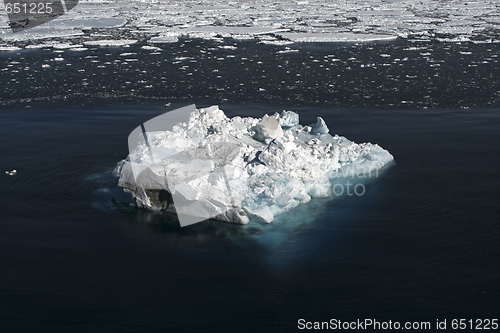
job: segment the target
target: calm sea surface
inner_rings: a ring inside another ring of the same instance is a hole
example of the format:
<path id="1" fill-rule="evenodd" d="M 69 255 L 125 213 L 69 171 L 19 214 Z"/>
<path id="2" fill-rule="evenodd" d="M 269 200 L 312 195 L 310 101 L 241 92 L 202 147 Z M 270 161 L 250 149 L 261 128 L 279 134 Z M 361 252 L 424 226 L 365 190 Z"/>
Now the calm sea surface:
<path id="1" fill-rule="evenodd" d="M 212 73 L 219 61 L 210 59 L 200 65 L 198 48 L 212 53 L 229 52 L 198 41 L 196 45 L 186 42 L 188 64 L 177 64 L 170 51 L 141 57 L 143 50 L 97 49 L 82 55 L 62 54 L 66 61 L 48 61 L 56 56 L 49 50 L 2 55 L 4 90 L 1 95 L 0 169 L 19 171 L 16 176 L 0 175 L 0 331 L 5 332 L 298 332 L 298 320 L 315 321 L 370 319 L 395 322 L 426 321 L 435 326 L 436 320 L 453 319 L 492 319 L 500 317 L 500 217 L 499 210 L 500 116 L 498 68 L 494 55 L 499 46 L 443 44 L 418 45 L 427 51 L 405 50 L 416 45 L 380 44 L 305 47 L 297 52 L 279 53 L 276 47 L 242 44 L 232 51 L 241 65 L 245 49 L 256 64 L 248 65 L 250 74 L 225 67 L 227 82 L 218 86 L 217 75 L 204 82 L 191 79 L 197 72 Z M 259 117 L 286 109 L 300 113 L 302 125 L 314 122 L 317 116 L 323 117 L 331 131 L 354 141 L 377 143 L 394 155 L 396 161 L 366 186 L 364 196 L 346 196 L 333 200 L 316 200 L 284 215 L 258 232 L 236 225 L 207 221 L 183 229 L 156 213 L 117 206 L 111 194 L 117 180 L 110 175 L 117 162 L 128 155 L 127 136 L 137 125 L 167 111 L 162 104 L 172 100 L 172 109 L 195 102 L 199 108 L 218 102 L 226 114 Z M 85 58 L 112 63 L 124 53 L 138 53 L 131 66 L 97 70 Z M 279 56 L 274 75 L 258 74 L 257 65 L 270 66 L 269 49 Z M 152 72 L 150 57 L 160 57 L 158 68 L 173 72 L 169 80 L 164 72 Z M 369 68 L 381 53 L 390 65 Z M 156 90 L 135 96 L 131 90 L 140 87 Z M 278 60 L 288 67 L 289 74 L 280 73 Z M 406 51 L 410 65 L 398 66 Z M 16 72 L 16 65 L 38 69 Z M 9 76 L 23 80 L 16 89 Z M 248 95 L 240 91 L 239 80 L 249 89 Z M 193 71 L 176 75 L 182 65 Z M 336 80 L 320 64 L 331 66 Z M 360 63 L 348 65 L 349 58 L 361 59 Z M 313 85 L 319 83 L 315 91 L 300 88 Z M 341 74 L 348 67 L 358 74 Z M 167 47 L 183 52 L 180 44 Z M 426 63 L 425 57 L 440 60 Z"/>

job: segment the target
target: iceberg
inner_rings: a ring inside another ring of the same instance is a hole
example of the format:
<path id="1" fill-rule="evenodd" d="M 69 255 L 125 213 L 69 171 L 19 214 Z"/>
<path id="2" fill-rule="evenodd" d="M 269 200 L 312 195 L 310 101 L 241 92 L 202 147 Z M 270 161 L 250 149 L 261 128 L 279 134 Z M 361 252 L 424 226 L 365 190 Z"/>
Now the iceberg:
<path id="1" fill-rule="evenodd" d="M 332 135 L 324 120 L 318 116 L 316 123 L 306 126 L 299 125 L 299 115 L 291 110 L 260 118 L 234 116 L 230 118 L 217 106 L 197 109 L 193 104 L 161 115 L 137 127 L 129 136 L 129 156 L 117 164 L 113 174 L 119 177 L 115 200 L 150 210 L 162 210 L 176 214 L 182 227 L 208 219 L 240 224 L 272 222 L 275 217 L 315 198 L 326 198 L 342 195 L 346 178 L 369 178 L 394 159 L 391 154 L 376 144 L 366 143 L 357 144 L 339 135 Z"/>

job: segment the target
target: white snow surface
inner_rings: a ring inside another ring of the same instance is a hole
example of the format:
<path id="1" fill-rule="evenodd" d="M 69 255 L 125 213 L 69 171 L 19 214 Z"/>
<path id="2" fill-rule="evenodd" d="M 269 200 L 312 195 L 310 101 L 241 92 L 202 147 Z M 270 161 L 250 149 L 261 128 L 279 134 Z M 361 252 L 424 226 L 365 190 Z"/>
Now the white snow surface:
<path id="1" fill-rule="evenodd" d="M 340 195 L 333 187 L 348 176 L 360 178 L 378 176 L 378 171 L 394 159 L 391 154 L 376 144 L 366 143 L 357 144 L 339 135 L 331 135 L 324 120 L 318 116 L 316 123 L 306 126 L 299 125 L 299 115 L 291 111 L 285 111 L 261 118 L 239 117 L 228 118 L 218 106 L 196 110 L 191 113 L 188 123 L 179 123 L 170 131 L 146 132 L 147 140 L 140 134 L 138 147 L 118 164 L 113 174 L 119 177 L 118 185 L 132 195 L 135 206 L 155 210 L 174 210 L 173 206 L 157 202 L 152 195 L 153 191 L 166 190 L 173 195 L 176 212 L 196 215 L 200 210 L 200 216 L 233 223 L 246 224 L 250 221 L 270 223 L 277 215 L 309 202 L 313 198 L 325 198 Z M 142 163 L 150 166 L 138 176 L 134 172 L 134 167 Z"/>
<path id="2" fill-rule="evenodd" d="M 500 7 L 497 0 L 459 0 L 449 1 L 393 0 L 382 1 L 376 0 L 336 1 L 324 0 L 297 1 L 285 0 L 272 1 L 250 0 L 235 0 L 227 2 L 216 0 L 185 0 L 181 1 L 137 0 L 82 0 L 68 13 L 36 28 L 17 33 L 10 32 L 5 7 L 0 4 L 0 40 L 11 43 L 49 38 L 72 38 L 83 35 L 91 41 L 97 39 L 84 31 L 92 28 L 108 31 L 114 36 L 128 38 L 130 32 L 135 31 L 155 43 L 175 41 L 177 37 L 203 38 L 214 39 L 220 36 L 242 39 L 253 38 L 260 40 L 263 36 L 278 35 L 286 40 L 294 42 L 344 41 L 361 42 L 397 38 L 469 41 L 484 33 L 489 42 L 498 42 L 498 35 L 490 36 L 487 31 L 498 31 L 500 27 Z"/>

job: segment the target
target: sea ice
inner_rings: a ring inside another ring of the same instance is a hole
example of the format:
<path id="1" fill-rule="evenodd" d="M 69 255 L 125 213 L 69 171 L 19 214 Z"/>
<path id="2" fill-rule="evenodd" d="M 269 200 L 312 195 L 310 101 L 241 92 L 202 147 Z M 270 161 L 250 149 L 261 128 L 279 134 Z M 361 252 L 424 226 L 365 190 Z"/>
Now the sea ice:
<path id="1" fill-rule="evenodd" d="M 88 41 L 84 42 L 84 45 L 89 46 L 113 47 L 121 47 L 137 43 L 137 40 L 133 40 L 123 39 L 121 40 L 100 40 Z"/>
<path id="2" fill-rule="evenodd" d="M 256 124 L 254 128 L 256 133 L 255 134 L 255 138 L 259 140 L 259 141 L 268 142 L 273 139 L 281 137 L 283 133 L 282 129 L 276 118 L 270 117 L 266 114 L 259 123 Z"/>
<path id="3" fill-rule="evenodd" d="M 285 38 L 295 42 L 360 42 L 390 40 L 396 39 L 398 36 L 391 35 L 387 35 L 352 33 L 279 33 L 278 35 L 283 38 Z"/>
<path id="4" fill-rule="evenodd" d="M 6 46 L 0 45 L 0 51 L 17 51 L 21 49 L 19 47 L 11 46 Z"/>
<path id="5" fill-rule="evenodd" d="M 176 43 L 178 40 L 178 38 L 173 36 L 159 36 L 155 37 L 152 37 L 149 42 L 152 43 Z"/>
<path id="6" fill-rule="evenodd" d="M 490 0 L 423 1 L 419 0 L 391 1 L 364 0 L 353 2 L 334 2 L 326 0 L 298 1 L 287 0 L 276 2 L 249 0 L 235 0 L 223 4 L 216 0 L 152 1 L 140 0 L 80 0 L 77 6 L 66 14 L 38 27 L 18 33 L 11 33 L 7 15 L 0 15 L 0 40 L 9 44 L 44 39 L 69 39 L 84 35 L 90 41 L 94 40 L 91 29 L 108 30 L 115 39 L 140 38 L 154 43 L 175 42 L 181 37 L 216 39 L 222 36 L 237 39 L 260 39 L 262 43 L 285 45 L 291 42 L 362 42 L 385 39 L 404 38 L 411 40 L 438 40 L 473 41 L 482 40 L 486 37 L 493 42 L 498 41 L 498 30 L 500 7 Z M 261 39 L 263 35 L 283 38 L 279 40 Z M 0 12 L 5 14 L 6 8 L 0 5 Z"/>
<path id="7" fill-rule="evenodd" d="M 372 176 L 393 159 L 392 154 L 375 144 L 367 143 L 357 144 L 337 135 L 331 136 L 324 120 L 318 116 L 316 123 L 306 126 L 299 125 L 299 115 L 291 110 L 260 118 L 238 117 L 228 118 L 218 106 L 196 109 L 193 105 L 166 113 L 147 122 L 135 129 L 129 137 L 129 156 L 117 164 L 114 174 L 119 178 L 118 185 L 129 194 L 134 205 L 153 210 L 164 210 L 177 213 L 182 226 L 198 222 L 210 218 L 222 221 L 245 224 L 251 221 L 270 223 L 278 215 L 318 197 L 332 197 L 339 195 L 338 186 L 349 176 L 362 178 Z"/>

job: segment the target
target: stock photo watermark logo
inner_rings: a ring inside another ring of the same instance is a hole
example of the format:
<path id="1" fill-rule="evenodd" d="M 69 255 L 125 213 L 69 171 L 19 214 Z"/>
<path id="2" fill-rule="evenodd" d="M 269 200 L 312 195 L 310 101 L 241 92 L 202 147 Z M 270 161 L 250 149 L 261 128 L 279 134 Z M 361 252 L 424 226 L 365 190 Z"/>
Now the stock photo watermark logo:
<path id="1" fill-rule="evenodd" d="M 143 123 L 131 132 L 128 138 L 128 142 L 130 157 L 130 165 L 134 182 L 133 186 L 139 193 L 149 191 L 167 191 L 171 197 L 180 223 L 182 227 L 203 221 L 231 211 L 235 206 L 231 188 L 226 173 L 226 167 L 238 156 L 240 148 L 237 144 L 224 142 L 209 143 L 202 147 L 191 148 L 180 152 L 167 151 L 152 144 L 156 133 L 171 131 L 176 125 L 188 122 L 189 116 L 196 109 L 195 105 L 191 105 L 168 112 Z M 198 195 L 188 183 L 196 182 L 199 187 L 207 186 L 217 194 L 217 200 L 200 200 Z M 218 177 L 223 180 L 219 187 L 209 184 L 209 177 Z M 136 156 L 137 151 L 142 151 L 146 154 Z"/>
<path id="2" fill-rule="evenodd" d="M 366 188 L 365 183 L 372 178 L 379 178 L 379 169 L 372 166 L 358 166 L 348 165 L 337 170 L 330 175 L 330 181 L 332 185 L 331 191 L 334 196 L 341 196 L 345 195 L 350 196 L 363 196 L 366 192 Z"/>
<path id="3" fill-rule="evenodd" d="M 10 27 L 14 33 L 29 29 L 45 23 L 65 14 L 75 7 L 78 4 L 79 0 L 50 0 L 44 1 L 8 0 L 4 0 L 4 8 L 8 15 Z"/>

